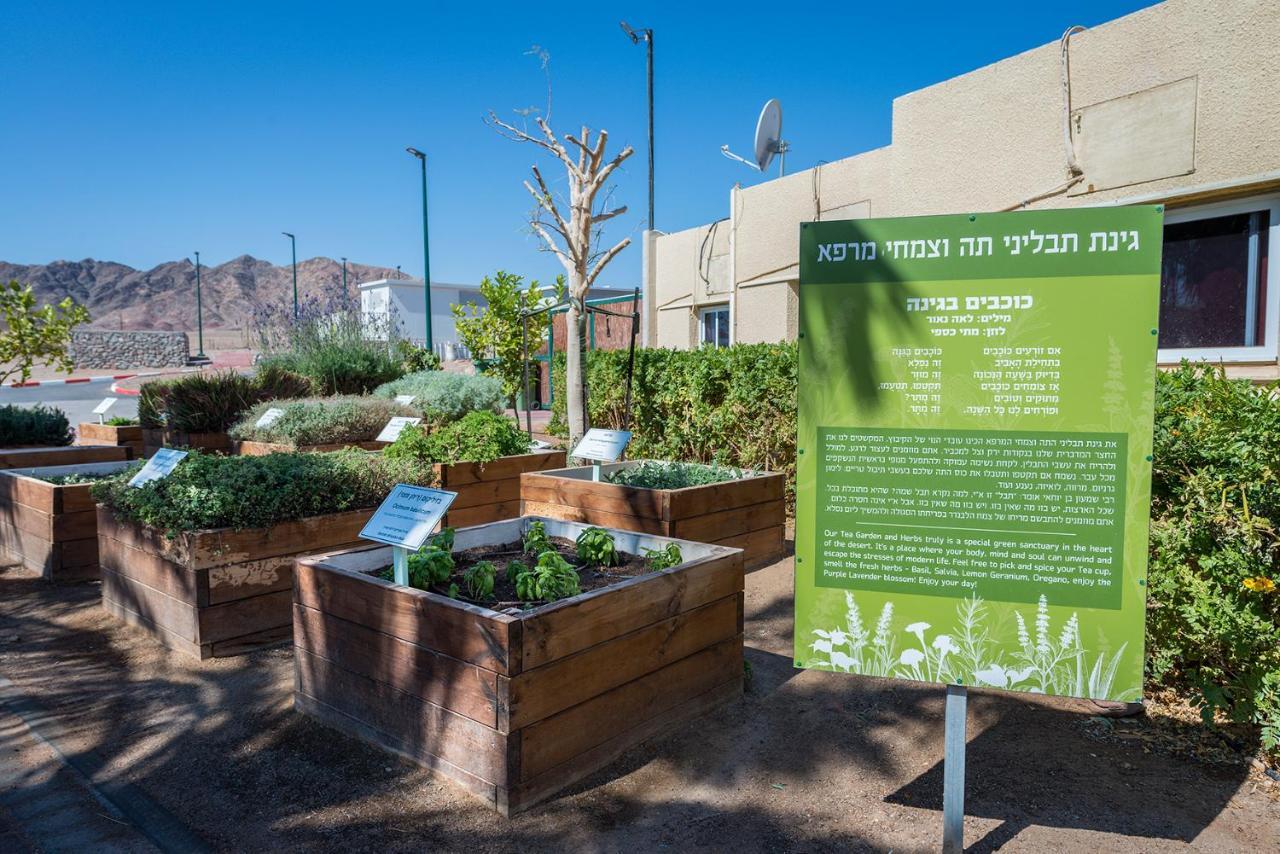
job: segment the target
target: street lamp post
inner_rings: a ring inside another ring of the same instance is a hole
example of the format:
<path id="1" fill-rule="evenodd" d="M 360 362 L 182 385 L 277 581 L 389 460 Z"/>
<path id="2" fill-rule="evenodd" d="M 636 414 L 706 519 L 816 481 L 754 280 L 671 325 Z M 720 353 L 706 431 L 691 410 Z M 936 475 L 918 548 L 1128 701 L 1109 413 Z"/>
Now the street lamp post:
<path id="1" fill-rule="evenodd" d="M 297 319 L 299 315 L 299 306 L 297 276 L 296 243 L 295 235 L 287 232 L 282 232 L 283 235 L 289 238 L 291 242 L 292 260 L 293 298 L 294 318 Z"/>
<path id="2" fill-rule="evenodd" d="M 342 256 L 342 281 L 344 294 L 346 293 L 347 285 L 347 258 Z"/>
<path id="3" fill-rule="evenodd" d="M 648 137 L 648 227 L 651 232 L 655 229 L 654 198 L 654 114 L 653 55 L 654 34 L 651 28 L 636 30 L 629 26 L 626 22 L 622 20 L 621 27 L 626 35 L 637 45 L 642 39 L 646 44 L 647 60 Z"/>
<path id="4" fill-rule="evenodd" d="M 433 348 L 430 281 L 428 223 L 426 154 L 412 147 L 407 147 L 406 151 L 419 160 L 421 167 L 423 242 L 424 266 L 424 302 L 425 332 L 424 345 L 430 352 Z"/>
<path id="5" fill-rule="evenodd" d="M 203 348 L 202 296 L 201 283 L 201 274 L 200 251 L 194 252 L 195 258 L 196 286 L 197 308 L 198 342 L 198 351 L 195 358 L 203 360 L 207 358 Z"/>

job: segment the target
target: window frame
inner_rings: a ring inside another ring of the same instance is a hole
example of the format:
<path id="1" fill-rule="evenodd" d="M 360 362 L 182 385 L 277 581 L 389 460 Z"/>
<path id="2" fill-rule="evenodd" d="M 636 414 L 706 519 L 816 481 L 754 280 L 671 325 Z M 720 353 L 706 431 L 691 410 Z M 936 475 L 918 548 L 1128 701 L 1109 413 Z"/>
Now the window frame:
<path id="1" fill-rule="evenodd" d="M 1158 363 L 1163 364 L 1175 364 L 1182 360 L 1239 363 L 1275 362 L 1280 351 L 1277 346 L 1280 335 L 1280 260 L 1277 256 L 1280 251 L 1280 195 L 1264 195 L 1167 211 L 1164 220 L 1165 225 L 1177 224 L 1265 210 L 1269 212 L 1268 226 L 1264 234 L 1267 241 L 1268 259 L 1266 283 L 1258 283 L 1265 287 L 1265 304 L 1260 307 L 1264 313 L 1263 344 L 1252 346 L 1224 347 L 1162 348 L 1158 349 Z"/>
<path id="2" fill-rule="evenodd" d="M 717 303 L 717 304 L 699 307 L 697 316 L 698 320 L 698 346 L 729 347 L 732 343 L 732 314 L 731 303 Z M 721 313 L 722 311 L 727 316 L 728 329 L 727 340 L 722 344 L 704 339 L 707 315 Z"/>

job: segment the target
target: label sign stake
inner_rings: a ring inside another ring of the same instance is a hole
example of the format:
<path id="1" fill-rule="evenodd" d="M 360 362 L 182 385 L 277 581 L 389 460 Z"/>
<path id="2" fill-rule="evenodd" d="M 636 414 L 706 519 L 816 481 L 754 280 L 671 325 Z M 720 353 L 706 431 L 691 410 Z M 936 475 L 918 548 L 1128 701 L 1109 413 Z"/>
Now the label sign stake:
<path id="1" fill-rule="evenodd" d="M 410 394 L 396 395 L 394 399 L 396 403 L 405 406 L 410 406 L 415 400 L 417 396 Z"/>
<path id="2" fill-rule="evenodd" d="M 408 586 L 407 556 L 409 551 L 417 551 L 426 543 L 457 496 L 457 492 L 403 484 L 397 484 L 378 508 L 359 534 L 360 538 L 393 546 L 393 573 L 396 584 Z"/>
<path id="3" fill-rule="evenodd" d="M 600 462 L 616 462 L 622 454 L 632 437 L 632 432 L 623 430 L 611 430 L 600 428 L 591 428 L 584 435 L 572 452 L 571 456 L 593 461 L 593 481 L 600 481 Z"/>
<path id="4" fill-rule="evenodd" d="M 140 487 L 153 481 L 161 479 L 169 475 L 188 454 L 186 450 L 177 450 L 161 447 L 131 479 L 127 485 L 131 487 Z"/>
<path id="5" fill-rule="evenodd" d="M 390 419 L 376 438 L 376 441 L 392 443 L 396 441 L 407 426 L 420 423 L 422 419 L 417 417 L 397 416 Z"/>
<path id="6" fill-rule="evenodd" d="M 285 414 L 285 410 L 277 407 L 273 407 L 266 410 L 255 423 L 255 428 L 263 428 L 268 427 L 276 422 Z"/>
<path id="7" fill-rule="evenodd" d="M 111 409 L 118 400 L 116 397 L 105 397 L 92 411 L 92 413 L 98 415 L 98 424 L 104 423 L 104 416 L 107 411 Z"/>

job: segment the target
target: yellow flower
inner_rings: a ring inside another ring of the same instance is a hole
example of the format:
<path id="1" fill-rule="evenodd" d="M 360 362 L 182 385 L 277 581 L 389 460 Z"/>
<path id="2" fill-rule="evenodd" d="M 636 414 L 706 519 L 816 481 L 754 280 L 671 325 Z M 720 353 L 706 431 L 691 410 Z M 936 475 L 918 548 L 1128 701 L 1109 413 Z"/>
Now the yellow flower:
<path id="1" fill-rule="evenodd" d="M 1276 588 L 1276 584 L 1272 579 L 1260 576 L 1256 577 L 1247 578 L 1242 582 L 1244 587 L 1255 592 L 1273 592 Z"/>

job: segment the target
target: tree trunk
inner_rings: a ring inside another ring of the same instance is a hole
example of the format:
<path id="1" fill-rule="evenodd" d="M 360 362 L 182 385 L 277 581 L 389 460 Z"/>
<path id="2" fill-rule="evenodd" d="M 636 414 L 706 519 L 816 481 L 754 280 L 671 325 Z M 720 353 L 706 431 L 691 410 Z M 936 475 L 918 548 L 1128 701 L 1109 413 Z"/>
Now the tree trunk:
<path id="1" fill-rule="evenodd" d="M 566 410 L 569 430 L 570 448 L 576 445 L 586 430 L 585 404 L 583 390 L 584 363 L 580 330 L 582 318 L 578 300 L 571 297 L 566 314 Z"/>

